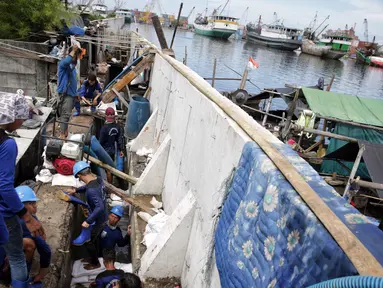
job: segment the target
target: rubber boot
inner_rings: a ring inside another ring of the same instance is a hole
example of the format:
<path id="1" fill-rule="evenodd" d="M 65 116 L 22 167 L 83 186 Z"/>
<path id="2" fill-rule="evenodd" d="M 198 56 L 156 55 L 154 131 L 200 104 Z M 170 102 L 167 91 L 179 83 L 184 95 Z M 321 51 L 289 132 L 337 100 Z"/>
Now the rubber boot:
<path id="1" fill-rule="evenodd" d="M 96 107 L 94 106 L 91 107 L 91 112 L 94 113 L 96 112 Z"/>
<path id="2" fill-rule="evenodd" d="M 29 278 L 27 281 L 23 282 L 16 280 L 12 279 L 11 286 L 13 288 L 26 288 L 30 287 L 30 286 L 29 282 L 30 284 L 31 279 Z"/>
<path id="3" fill-rule="evenodd" d="M 75 104 L 74 104 L 76 111 L 77 112 L 74 112 L 73 116 L 75 117 L 80 115 L 81 111 L 81 109 L 80 102 L 76 100 L 75 99 Z"/>
<path id="4" fill-rule="evenodd" d="M 81 200 L 74 196 L 70 195 L 67 193 L 63 191 L 61 191 L 58 195 L 58 196 L 61 200 L 75 204 L 78 204 L 84 206 L 89 209 L 89 205 Z"/>
<path id="5" fill-rule="evenodd" d="M 87 242 L 89 242 L 91 239 L 91 234 L 93 227 L 94 224 L 92 224 L 87 228 L 82 228 L 81 234 L 74 240 L 73 240 L 72 244 L 76 246 L 81 246 Z"/>

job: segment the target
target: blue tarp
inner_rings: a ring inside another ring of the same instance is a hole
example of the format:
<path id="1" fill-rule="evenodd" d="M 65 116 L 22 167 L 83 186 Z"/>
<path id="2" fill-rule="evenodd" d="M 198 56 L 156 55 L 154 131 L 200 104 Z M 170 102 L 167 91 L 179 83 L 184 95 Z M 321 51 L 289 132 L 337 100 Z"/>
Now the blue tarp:
<path id="1" fill-rule="evenodd" d="M 245 146 L 219 220 L 215 236 L 215 245 L 216 261 L 220 276 L 222 287 L 238 288 L 263 287 L 304 287 L 330 279 L 357 274 L 356 270 L 350 261 L 334 240 L 286 179 L 265 154 L 254 142 L 249 142 Z M 332 187 L 326 184 L 313 168 L 285 144 L 274 145 L 295 167 L 310 186 L 371 252 L 383 265 L 383 252 L 381 248 L 383 241 L 383 232 L 344 200 Z"/>

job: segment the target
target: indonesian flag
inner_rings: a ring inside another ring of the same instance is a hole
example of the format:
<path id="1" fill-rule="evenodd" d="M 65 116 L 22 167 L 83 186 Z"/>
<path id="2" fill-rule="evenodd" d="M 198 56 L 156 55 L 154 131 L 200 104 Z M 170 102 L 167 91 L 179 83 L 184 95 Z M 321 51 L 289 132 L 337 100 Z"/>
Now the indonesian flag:
<path id="1" fill-rule="evenodd" d="M 259 64 L 251 57 L 249 59 L 248 66 L 247 66 L 249 70 L 253 70 L 259 68 Z"/>

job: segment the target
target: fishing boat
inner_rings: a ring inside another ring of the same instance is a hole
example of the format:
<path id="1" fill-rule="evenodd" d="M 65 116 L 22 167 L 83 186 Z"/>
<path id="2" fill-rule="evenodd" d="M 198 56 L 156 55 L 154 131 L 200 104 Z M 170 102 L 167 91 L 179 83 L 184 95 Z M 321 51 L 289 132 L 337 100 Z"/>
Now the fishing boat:
<path id="1" fill-rule="evenodd" d="M 368 56 L 368 52 L 364 52 L 363 50 L 359 49 L 357 49 L 356 52 L 356 58 L 359 63 L 365 64 L 376 67 L 383 68 L 383 57 L 377 56 Z"/>
<path id="2" fill-rule="evenodd" d="M 219 11 L 221 6 L 213 10 L 212 14 L 208 17 L 209 16 L 203 16 L 200 12 L 194 22 L 195 33 L 206 36 L 224 39 L 228 39 L 232 35 L 237 32 L 239 27 L 238 18 L 227 16 L 223 16 L 222 14 L 227 6 L 230 0 L 227 0 L 224 6 L 220 12 Z M 207 7 L 204 11 L 207 12 Z"/>
<path id="3" fill-rule="evenodd" d="M 269 47 L 284 50 L 292 51 L 298 49 L 302 44 L 302 30 L 295 28 L 290 28 L 283 25 L 283 23 L 278 23 L 281 21 L 276 21 L 276 24 L 268 25 L 261 25 L 261 15 L 259 18 L 258 24 L 250 23 L 247 26 L 247 40 L 259 44 Z"/>
<path id="4" fill-rule="evenodd" d="M 313 41 L 306 39 L 302 41 L 302 44 L 301 49 L 303 53 L 321 57 L 324 57 L 331 49 L 331 47 L 324 46 L 320 46 L 313 42 Z"/>
<path id="5" fill-rule="evenodd" d="M 333 31 L 329 30 L 326 34 L 324 34 L 317 44 L 319 46 L 332 48 L 328 52 L 323 55 L 323 57 L 331 59 L 339 59 L 346 55 L 352 45 L 352 41 L 353 37 L 347 32 L 351 30 L 337 31 Z"/>
<path id="6" fill-rule="evenodd" d="M 213 15 L 209 17 L 199 17 L 194 21 L 195 32 L 198 34 L 213 37 L 224 39 L 228 39 L 232 35 L 238 30 L 239 25 L 237 21 L 238 19 L 233 17 L 217 15 Z"/>

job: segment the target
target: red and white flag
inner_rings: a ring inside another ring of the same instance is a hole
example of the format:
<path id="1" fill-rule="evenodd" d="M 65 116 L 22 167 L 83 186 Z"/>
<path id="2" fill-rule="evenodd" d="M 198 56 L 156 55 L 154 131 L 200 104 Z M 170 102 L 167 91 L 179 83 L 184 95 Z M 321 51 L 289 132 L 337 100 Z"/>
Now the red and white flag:
<path id="1" fill-rule="evenodd" d="M 247 66 L 249 70 L 253 70 L 259 68 L 259 64 L 251 57 L 249 59 L 248 66 Z"/>

